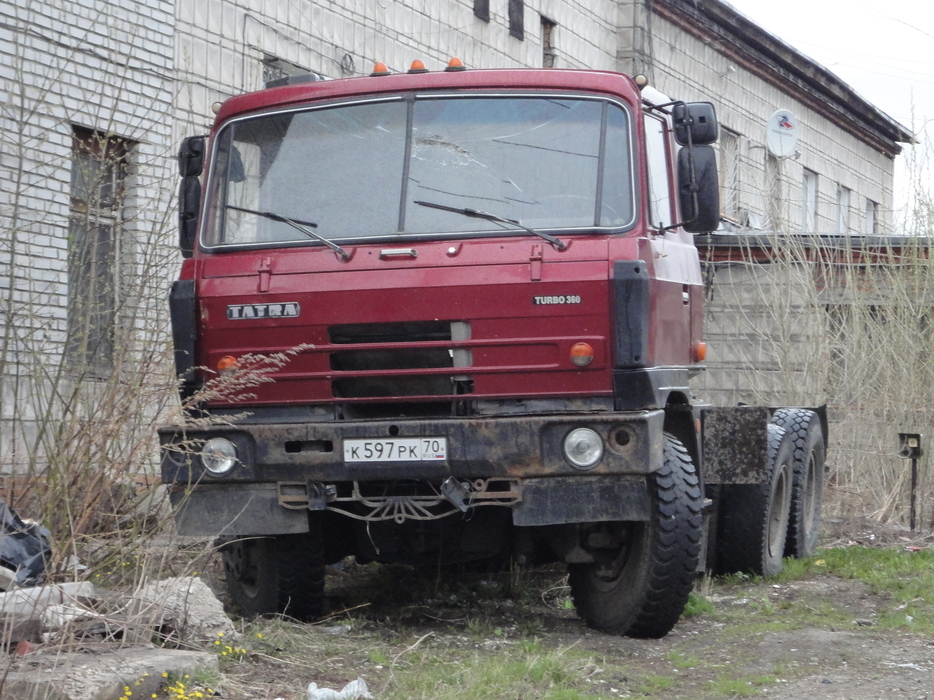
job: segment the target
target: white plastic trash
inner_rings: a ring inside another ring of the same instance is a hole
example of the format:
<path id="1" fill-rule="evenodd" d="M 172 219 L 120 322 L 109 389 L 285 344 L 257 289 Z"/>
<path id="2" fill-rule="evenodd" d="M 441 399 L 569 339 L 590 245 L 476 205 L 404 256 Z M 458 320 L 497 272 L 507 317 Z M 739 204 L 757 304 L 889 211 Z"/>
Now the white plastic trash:
<path id="1" fill-rule="evenodd" d="M 313 682 L 308 685 L 307 692 L 307 700 L 366 700 L 374 698 L 369 691 L 366 683 L 361 677 L 344 686 L 340 691 L 327 688 L 319 688 L 317 684 Z"/>

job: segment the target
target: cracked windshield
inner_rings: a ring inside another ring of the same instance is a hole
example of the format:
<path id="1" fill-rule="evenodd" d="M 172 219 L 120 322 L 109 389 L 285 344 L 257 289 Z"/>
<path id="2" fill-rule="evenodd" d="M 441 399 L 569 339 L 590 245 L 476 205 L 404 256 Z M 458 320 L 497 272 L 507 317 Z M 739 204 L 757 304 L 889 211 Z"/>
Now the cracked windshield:
<path id="1" fill-rule="evenodd" d="M 320 238 L 339 241 L 470 232 L 496 232 L 523 227 L 563 230 L 626 227 L 634 219 L 628 113 L 616 103 L 597 99 L 516 96 L 498 97 L 395 99 L 271 115 L 240 121 L 226 128 L 219 141 L 212 195 L 214 222 L 205 238 L 208 245 L 301 242 L 320 245 Z M 477 211 L 493 217 L 477 218 Z"/>

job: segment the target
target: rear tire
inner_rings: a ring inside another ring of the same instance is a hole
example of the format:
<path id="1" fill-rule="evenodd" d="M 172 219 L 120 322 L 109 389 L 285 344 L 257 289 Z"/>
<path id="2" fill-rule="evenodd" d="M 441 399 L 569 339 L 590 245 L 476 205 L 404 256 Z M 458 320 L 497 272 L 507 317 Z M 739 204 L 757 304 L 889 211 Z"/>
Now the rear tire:
<path id="1" fill-rule="evenodd" d="M 725 484 L 721 489 L 720 518 L 718 538 L 718 573 L 745 573 L 764 576 L 775 575 L 781 571 L 788 529 L 794 462 L 793 445 L 790 434 L 776 424 L 767 425 L 768 437 L 769 482 L 764 484 Z"/>
<path id="2" fill-rule="evenodd" d="M 653 487 L 651 520 L 644 522 L 595 523 L 592 534 L 608 543 L 616 543 L 603 550 L 592 550 L 599 557 L 596 563 L 569 565 L 571 591 L 578 614 L 591 627 L 609 633 L 642 638 L 660 638 L 665 636 L 678 621 L 693 587 L 700 549 L 702 517 L 702 501 L 698 478 L 690 456 L 682 444 L 673 436 L 665 434 L 663 467 L 649 478 Z"/>
<path id="3" fill-rule="evenodd" d="M 226 542 L 221 550 L 226 576 L 227 590 L 235 606 L 246 616 L 282 614 L 303 620 L 321 617 L 324 603 L 324 558 L 320 529 L 306 533 L 281 535 L 274 537 L 246 537 Z"/>
<path id="4" fill-rule="evenodd" d="M 799 558 L 812 557 L 816 551 L 820 528 L 824 477 L 825 445 L 820 419 L 815 412 L 804 409 L 785 408 L 776 410 L 771 422 L 782 427 L 790 434 L 794 449 L 794 470 L 788 534 L 784 555 Z"/>

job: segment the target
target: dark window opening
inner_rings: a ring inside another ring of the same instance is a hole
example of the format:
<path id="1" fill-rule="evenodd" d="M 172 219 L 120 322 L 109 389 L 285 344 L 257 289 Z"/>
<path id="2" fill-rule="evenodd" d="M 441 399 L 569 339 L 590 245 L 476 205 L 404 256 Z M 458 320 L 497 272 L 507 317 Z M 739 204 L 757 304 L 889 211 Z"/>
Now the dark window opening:
<path id="1" fill-rule="evenodd" d="M 524 40 L 524 0 L 509 0 L 508 5 L 508 11 L 509 31 L 510 35 L 519 40 Z"/>
<path id="2" fill-rule="evenodd" d="M 75 366 L 94 375 L 101 375 L 112 369 L 114 360 L 115 324 L 119 299 L 118 265 L 128 156 L 131 146 L 129 141 L 110 135 L 75 126 L 73 130 L 71 186 L 68 256 L 69 297 L 68 304 L 67 352 Z"/>
<path id="3" fill-rule="evenodd" d="M 542 40 L 542 66 L 546 68 L 555 68 L 556 54 L 553 43 L 553 33 L 557 23 L 545 16 L 541 16 Z"/>
<path id="4" fill-rule="evenodd" d="M 489 0 L 474 0 L 473 9 L 474 15 L 485 22 L 490 22 L 489 4 Z"/>

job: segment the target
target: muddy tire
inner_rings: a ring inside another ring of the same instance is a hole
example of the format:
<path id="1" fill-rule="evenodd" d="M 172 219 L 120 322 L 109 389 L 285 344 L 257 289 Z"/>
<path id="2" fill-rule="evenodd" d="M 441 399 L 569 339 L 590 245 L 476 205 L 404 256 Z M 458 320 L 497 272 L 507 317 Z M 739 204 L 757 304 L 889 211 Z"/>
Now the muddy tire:
<path id="1" fill-rule="evenodd" d="M 597 552 L 597 563 L 569 565 L 571 591 L 578 614 L 590 627 L 609 633 L 644 638 L 660 638 L 666 635 L 679 619 L 693 586 L 700 549 L 702 518 L 702 500 L 698 477 L 690 456 L 681 443 L 671 435 L 665 434 L 663 467 L 650 477 L 653 488 L 651 519 L 647 522 L 606 523 L 590 525 L 594 540 L 613 544 Z"/>
<path id="2" fill-rule="evenodd" d="M 240 538 L 223 544 L 222 552 L 228 592 L 236 608 L 248 616 L 282 614 L 302 620 L 313 619 L 321 616 L 324 603 L 324 558 L 319 530 L 306 533 L 281 535 L 273 537 Z"/>
<path id="3" fill-rule="evenodd" d="M 781 571 L 788 530 L 794 463 L 794 451 L 791 435 L 779 426 L 769 423 L 768 428 L 768 454 L 770 479 L 768 483 L 748 485 L 725 484 L 721 490 L 720 516 L 718 538 L 718 562 L 717 573 L 743 573 L 765 576 L 775 575 Z"/>
<path id="4" fill-rule="evenodd" d="M 785 555 L 803 559 L 813 556 L 816 551 L 820 528 L 824 477 L 825 445 L 820 419 L 815 412 L 804 409 L 785 408 L 776 411 L 772 419 L 773 423 L 785 429 L 790 435 L 794 450 L 794 466 L 788 535 L 785 548 Z"/>

